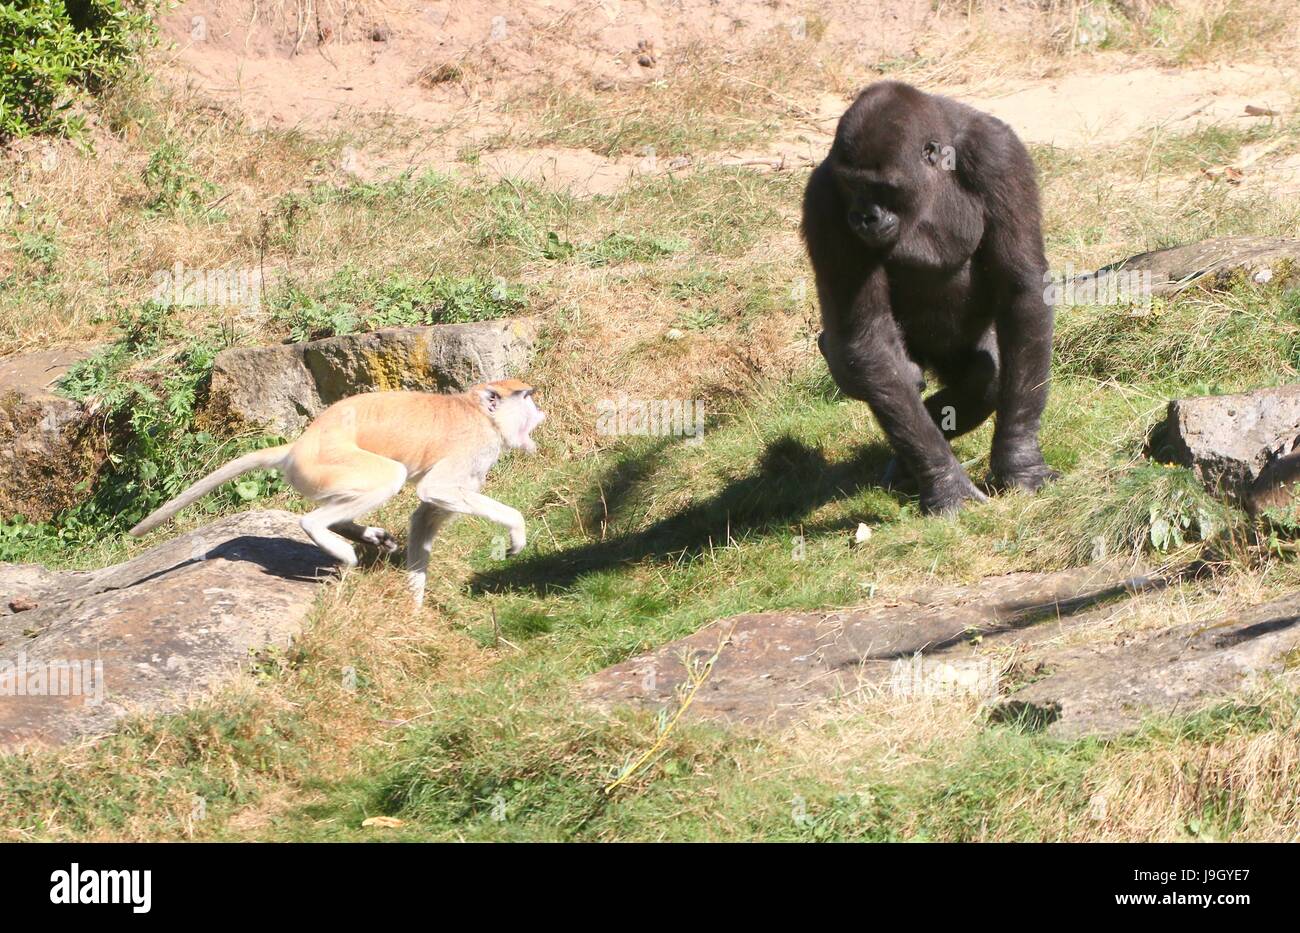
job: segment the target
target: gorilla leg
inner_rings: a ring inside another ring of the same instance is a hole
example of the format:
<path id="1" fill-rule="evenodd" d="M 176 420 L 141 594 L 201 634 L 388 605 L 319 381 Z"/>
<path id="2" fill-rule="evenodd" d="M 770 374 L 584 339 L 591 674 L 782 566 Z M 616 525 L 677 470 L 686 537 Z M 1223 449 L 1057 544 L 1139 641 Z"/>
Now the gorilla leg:
<path id="1" fill-rule="evenodd" d="M 936 367 L 944 387 L 926 400 L 925 407 L 948 440 L 958 437 L 981 425 L 997 408 L 1000 375 L 997 343 L 994 331 L 991 327 L 970 352 L 959 359 Z"/>
<path id="2" fill-rule="evenodd" d="M 818 342 L 835 382 L 846 395 L 867 402 L 891 443 L 900 462 L 918 482 L 923 513 L 949 512 L 958 508 L 965 499 L 982 500 L 986 497 L 971 483 L 920 397 L 921 369 L 907 351 L 900 329 L 890 311 L 885 279 L 878 274 L 867 279 L 856 298 L 851 327 L 847 333 L 826 329 Z"/>
<path id="3" fill-rule="evenodd" d="M 943 387 L 925 400 L 926 410 L 946 439 L 951 440 L 976 428 L 993 413 L 997 406 L 999 373 L 997 342 L 991 327 L 972 350 L 958 358 L 935 366 Z M 888 463 L 882 476 L 882 484 L 890 488 L 902 488 L 915 485 L 915 478 L 909 476 L 895 456 Z"/>

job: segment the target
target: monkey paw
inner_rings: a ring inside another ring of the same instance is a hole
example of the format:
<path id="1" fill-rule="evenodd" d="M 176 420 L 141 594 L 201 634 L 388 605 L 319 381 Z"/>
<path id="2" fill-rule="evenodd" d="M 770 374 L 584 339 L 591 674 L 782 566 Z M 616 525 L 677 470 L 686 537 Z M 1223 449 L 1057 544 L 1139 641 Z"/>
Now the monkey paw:
<path id="1" fill-rule="evenodd" d="M 516 556 L 524 549 L 526 542 L 525 531 L 521 528 L 511 531 L 510 538 L 510 545 L 506 552 L 508 556 Z"/>
<path id="2" fill-rule="evenodd" d="M 365 542 L 376 546 L 385 552 L 390 554 L 396 552 L 399 546 L 396 539 L 385 529 L 376 527 L 366 527 L 362 537 Z"/>

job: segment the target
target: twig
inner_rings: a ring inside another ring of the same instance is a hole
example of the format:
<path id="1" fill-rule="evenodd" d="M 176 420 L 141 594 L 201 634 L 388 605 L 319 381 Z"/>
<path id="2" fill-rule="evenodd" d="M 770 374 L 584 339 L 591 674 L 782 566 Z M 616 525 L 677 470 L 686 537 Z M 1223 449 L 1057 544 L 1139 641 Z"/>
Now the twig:
<path id="1" fill-rule="evenodd" d="M 633 763 L 624 769 L 618 777 L 604 788 L 604 793 L 608 795 L 638 772 L 644 764 L 652 758 L 662 747 L 680 719 L 693 702 L 695 696 L 710 674 L 723 648 L 730 640 L 737 622 L 733 621 L 732 625 L 727 634 L 719 643 L 714 653 L 707 661 L 697 676 L 692 676 L 693 684 L 675 714 L 662 730 L 654 744 Z M 691 669 L 687 666 L 688 676 L 691 676 Z"/>

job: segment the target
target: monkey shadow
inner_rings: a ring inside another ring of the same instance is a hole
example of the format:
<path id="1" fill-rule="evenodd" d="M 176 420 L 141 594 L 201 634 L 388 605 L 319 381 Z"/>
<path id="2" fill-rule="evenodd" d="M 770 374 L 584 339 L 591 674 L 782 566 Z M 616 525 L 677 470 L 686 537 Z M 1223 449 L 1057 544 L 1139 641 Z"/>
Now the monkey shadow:
<path id="1" fill-rule="evenodd" d="M 266 574 L 297 582 L 313 582 L 325 576 L 338 576 L 338 567 L 332 559 L 313 544 L 288 538 L 244 534 L 223 541 L 210 548 L 192 553 L 189 557 L 130 580 L 125 586 L 132 587 L 139 586 L 187 567 L 215 559 L 256 564 Z"/>
<path id="2" fill-rule="evenodd" d="M 308 542 L 246 534 L 223 541 L 203 555 L 203 559 L 221 558 L 230 561 L 246 562 L 258 565 L 266 574 L 294 581 L 311 582 L 325 576 L 337 576 L 339 566 L 315 545 Z"/>
<path id="3" fill-rule="evenodd" d="M 731 482 L 711 498 L 696 503 L 641 530 L 549 554 L 516 558 L 470 579 L 471 592 L 488 594 L 528 589 L 539 594 L 570 587 L 584 575 L 623 565 L 695 554 L 749 532 L 764 532 L 785 528 L 832 500 L 851 497 L 864 488 L 880 486 L 879 477 L 893 451 L 884 443 L 865 446 L 847 460 L 831 464 L 821 451 L 786 435 L 768 444 L 752 472 Z M 591 525 L 617 514 L 663 460 L 663 446 L 614 466 L 601 486 L 601 494 L 582 507 L 583 519 Z"/>

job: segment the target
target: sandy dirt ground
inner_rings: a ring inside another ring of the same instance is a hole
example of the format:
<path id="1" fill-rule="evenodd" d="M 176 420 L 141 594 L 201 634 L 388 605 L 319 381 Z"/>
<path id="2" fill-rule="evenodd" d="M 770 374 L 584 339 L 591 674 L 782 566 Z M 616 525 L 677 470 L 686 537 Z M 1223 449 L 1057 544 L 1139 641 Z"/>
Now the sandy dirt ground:
<path id="1" fill-rule="evenodd" d="M 825 93 L 792 101 L 803 117 L 755 149 L 661 158 L 648 154 L 610 157 L 581 148 L 482 146 L 508 135 L 528 115 L 509 103 L 526 89 L 617 91 L 665 79 L 677 62 L 703 49 L 725 60 L 763 43 L 796 43 L 816 32 L 818 55 L 867 64 L 914 53 L 959 28 L 926 0 L 888 0 L 867 5 L 830 0 L 809 10 L 778 0 L 516 0 L 510 3 L 412 2 L 368 0 L 189 0 L 170 12 L 163 21 L 171 73 L 190 88 L 244 115 L 252 124 L 346 132 L 397 121 L 409 129 L 404 142 L 347 148 L 339 171 L 367 180 L 424 167 L 491 178 L 509 176 L 584 195 L 610 193 L 638 174 L 689 171 L 702 164 L 728 163 L 764 171 L 809 164 L 824 154 L 849 94 Z M 956 83 L 926 83 L 926 89 L 951 94 L 1008 121 L 1028 143 L 1071 147 L 1111 145 L 1142 134 L 1183 133 L 1205 124 L 1268 119 L 1247 114 L 1246 106 L 1286 116 L 1294 108 L 1300 73 L 1286 60 L 1212 67 L 1079 69 L 1044 78 L 987 77 Z M 1300 167 L 1295 156 L 1271 158 L 1267 152 L 1251 154 L 1247 170 L 1281 188 L 1300 187 Z M 482 149 L 475 160 L 462 157 L 467 146 Z"/>

